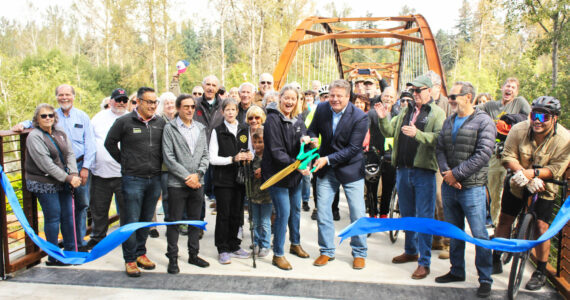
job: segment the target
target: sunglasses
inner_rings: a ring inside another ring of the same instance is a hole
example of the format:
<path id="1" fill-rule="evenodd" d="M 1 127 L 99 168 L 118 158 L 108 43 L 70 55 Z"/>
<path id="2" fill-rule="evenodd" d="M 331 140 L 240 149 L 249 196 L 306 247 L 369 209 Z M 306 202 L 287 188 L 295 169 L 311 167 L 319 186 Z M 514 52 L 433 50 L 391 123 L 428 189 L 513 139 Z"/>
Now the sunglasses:
<path id="1" fill-rule="evenodd" d="M 48 118 L 53 119 L 55 115 L 56 114 L 50 113 L 52 114 L 40 114 L 41 119 L 45 119 Z"/>
<path id="2" fill-rule="evenodd" d="M 194 92 L 193 91 L 192 95 L 197 96 L 202 96 L 203 94 L 204 93 Z"/>
<path id="3" fill-rule="evenodd" d="M 537 120 L 542 123 L 549 121 L 551 119 L 551 115 L 544 113 L 532 112 L 531 115 L 531 119 L 533 122 Z"/>
<path id="4" fill-rule="evenodd" d="M 451 94 L 447 97 L 450 99 L 454 101 L 455 101 L 457 97 L 466 95 L 468 93 L 461 93 L 459 94 Z"/>
<path id="5" fill-rule="evenodd" d="M 273 83 L 269 81 L 268 81 L 260 81 L 260 84 L 263 85 L 269 85 Z"/>
<path id="6" fill-rule="evenodd" d="M 109 104 L 105 104 L 104 107 L 104 109 L 108 109 L 109 108 Z"/>
<path id="7" fill-rule="evenodd" d="M 410 92 L 414 93 L 418 93 L 418 94 L 427 89 L 429 88 L 413 88 L 409 90 Z"/>
<path id="8" fill-rule="evenodd" d="M 248 119 L 250 121 L 254 119 L 256 120 L 260 120 L 262 118 L 259 116 L 249 116 Z"/>
<path id="9" fill-rule="evenodd" d="M 132 100 L 131 103 L 132 105 L 136 105 L 137 104 L 136 100 Z"/>
<path id="10" fill-rule="evenodd" d="M 128 103 L 129 99 L 125 97 L 120 97 L 122 98 L 117 98 L 113 100 L 117 103 L 126 103 L 124 104 Z"/>

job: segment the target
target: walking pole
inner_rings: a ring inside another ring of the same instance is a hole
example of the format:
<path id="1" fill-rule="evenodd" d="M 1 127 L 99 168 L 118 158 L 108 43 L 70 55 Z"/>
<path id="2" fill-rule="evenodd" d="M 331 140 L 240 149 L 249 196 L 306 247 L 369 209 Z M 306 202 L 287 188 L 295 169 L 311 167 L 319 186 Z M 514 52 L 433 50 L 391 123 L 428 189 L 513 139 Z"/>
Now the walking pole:
<path id="1" fill-rule="evenodd" d="M 72 208 L 73 226 L 73 232 L 75 247 L 75 252 L 78 252 L 78 245 L 76 231 L 77 233 L 76 225 L 75 206 L 75 202 L 74 189 L 72 186 L 71 188 L 72 204 Z"/>
<path id="2" fill-rule="evenodd" d="M 252 213 L 251 206 L 252 208 L 252 201 L 251 197 L 252 193 L 252 178 L 251 161 L 244 161 L 243 168 L 244 166 L 245 181 L 246 195 L 249 205 L 249 210 L 248 217 L 250 229 L 250 233 L 253 247 L 252 256 L 253 263 L 253 267 L 256 268 L 255 251 L 255 244 L 254 233 Z"/>

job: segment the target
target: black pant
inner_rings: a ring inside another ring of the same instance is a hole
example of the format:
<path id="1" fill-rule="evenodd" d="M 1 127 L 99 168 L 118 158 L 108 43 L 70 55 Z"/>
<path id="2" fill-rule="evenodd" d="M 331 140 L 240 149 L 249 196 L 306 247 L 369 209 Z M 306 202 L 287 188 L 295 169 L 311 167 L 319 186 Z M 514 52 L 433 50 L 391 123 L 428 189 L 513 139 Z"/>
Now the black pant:
<path id="1" fill-rule="evenodd" d="M 215 233 L 215 244 L 219 253 L 236 251 L 240 249 L 241 240 L 237 237 L 240 226 L 243 224 L 244 212 L 244 191 L 243 187 L 235 187 L 231 188 L 214 186 L 214 192 L 216 199 L 216 207 L 217 211 Z"/>
<path id="2" fill-rule="evenodd" d="M 119 208 L 119 212 L 121 211 L 124 204 L 123 196 L 121 188 L 122 184 L 122 180 L 121 177 L 109 178 L 104 178 L 94 175 L 91 176 L 90 197 L 90 207 L 93 223 L 91 237 L 94 240 L 98 242 L 106 237 L 109 223 L 108 221 L 110 205 L 112 201 L 113 193 L 115 196 L 115 200 L 117 203 Z"/>
<path id="3" fill-rule="evenodd" d="M 172 222 L 182 220 L 185 210 L 187 214 L 187 220 L 200 220 L 203 203 L 203 188 L 196 189 L 192 189 L 188 187 L 183 187 L 179 188 L 175 187 L 168 187 L 169 200 L 168 198 L 169 217 L 166 221 Z M 178 256 L 178 242 L 179 236 L 178 225 L 169 225 L 167 228 L 166 234 L 168 246 L 167 247 L 167 256 L 173 258 Z M 197 255 L 199 251 L 199 235 L 200 229 L 193 226 L 188 226 L 188 253 L 192 255 Z"/>
<path id="4" fill-rule="evenodd" d="M 380 215 L 387 215 L 389 212 L 389 207 L 391 199 L 392 192 L 396 182 L 396 168 L 392 166 L 390 162 L 383 162 L 381 170 L 382 190 L 381 200 L 380 207 Z"/>
<path id="5" fill-rule="evenodd" d="M 369 216 L 376 216 L 378 213 L 378 193 L 379 180 L 372 182 L 365 180 L 366 190 L 366 206 L 368 209 Z"/>
<path id="6" fill-rule="evenodd" d="M 339 212 L 339 206 L 338 208 L 339 202 L 339 196 L 340 188 L 335 194 L 335 196 L 333 200 L 331 208 L 333 212 Z M 315 205 L 315 209 L 317 206 L 317 198 L 316 179 L 316 175 L 314 175 L 311 180 L 311 182 L 313 193 L 313 197 Z"/>

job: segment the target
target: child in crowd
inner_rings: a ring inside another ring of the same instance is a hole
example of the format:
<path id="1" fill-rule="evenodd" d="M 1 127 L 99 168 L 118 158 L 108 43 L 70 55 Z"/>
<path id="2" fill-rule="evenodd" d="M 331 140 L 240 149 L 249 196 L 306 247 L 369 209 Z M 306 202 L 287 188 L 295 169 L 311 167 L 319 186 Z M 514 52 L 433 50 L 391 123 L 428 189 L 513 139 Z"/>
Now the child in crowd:
<path id="1" fill-rule="evenodd" d="M 271 226 L 272 202 L 268 190 L 261 191 L 260 187 L 263 182 L 261 174 L 261 162 L 264 149 L 263 134 L 263 126 L 260 127 L 252 133 L 252 144 L 255 151 L 255 156 L 252 163 L 254 174 L 252 189 L 253 193 L 251 197 L 250 212 L 252 215 L 254 231 L 254 250 L 260 258 L 268 255 L 270 250 Z"/>

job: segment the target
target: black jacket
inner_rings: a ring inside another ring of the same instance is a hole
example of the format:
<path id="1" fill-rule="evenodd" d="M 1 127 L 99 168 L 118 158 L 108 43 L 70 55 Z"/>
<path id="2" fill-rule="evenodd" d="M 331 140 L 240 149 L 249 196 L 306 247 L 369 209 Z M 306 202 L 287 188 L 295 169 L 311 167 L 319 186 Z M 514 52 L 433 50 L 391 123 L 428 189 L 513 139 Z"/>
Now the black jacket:
<path id="1" fill-rule="evenodd" d="M 248 149 L 248 142 L 249 138 L 248 129 L 246 125 L 240 123 L 238 126 L 237 135 L 235 136 L 230 132 L 224 123 L 215 128 L 218 145 L 218 156 L 224 157 L 235 156 L 242 149 Z M 238 171 L 238 163 L 233 163 L 228 165 L 214 165 L 214 182 L 215 186 L 220 187 L 234 187 L 238 186 L 236 179 Z"/>
<path id="2" fill-rule="evenodd" d="M 162 156 L 162 134 L 166 123 L 162 117 L 156 116 L 146 124 L 137 118 L 137 112 L 133 111 L 116 120 L 108 132 L 104 145 L 107 150 L 114 159 L 121 164 L 121 171 L 123 175 L 149 178 L 161 174 Z"/>
<path id="3" fill-rule="evenodd" d="M 455 143 L 452 142 L 452 131 L 455 118 L 457 114 L 455 113 L 448 117 L 445 121 L 438 137 L 436 153 L 440 170 L 441 172 L 452 170 L 453 175 L 457 181 L 459 181 L 464 188 L 486 185 L 488 170 L 488 164 L 494 148 L 495 140 L 496 128 L 494 123 L 488 114 L 481 110 L 476 109 L 474 113 L 468 117 L 458 130 Z"/>
<path id="4" fill-rule="evenodd" d="M 214 103 L 211 107 L 206 100 L 202 97 L 198 98 L 196 102 L 196 109 L 194 115 L 192 119 L 199 122 L 205 126 L 207 131 L 206 134 L 208 145 L 210 140 L 212 130 L 218 126 L 223 123 L 223 117 L 221 109 L 222 105 L 220 97 L 216 94 Z"/>
<path id="5" fill-rule="evenodd" d="M 264 125 L 264 151 L 261 166 L 261 170 L 264 181 L 268 179 L 275 174 L 296 161 L 296 157 L 299 153 L 300 149 L 300 140 L 302 136 L 306 135 L 306 128 L 304 123 L 299 116 L 292 119 L 288 119 L 278 110 L 269 108 L 267 111 L 267 118 Z M 279 182 L 275 184 L 275 186 L 287 188 L 295 187 L 299 184 L 302 177 L 301 172 L 294 171 Z"/>

